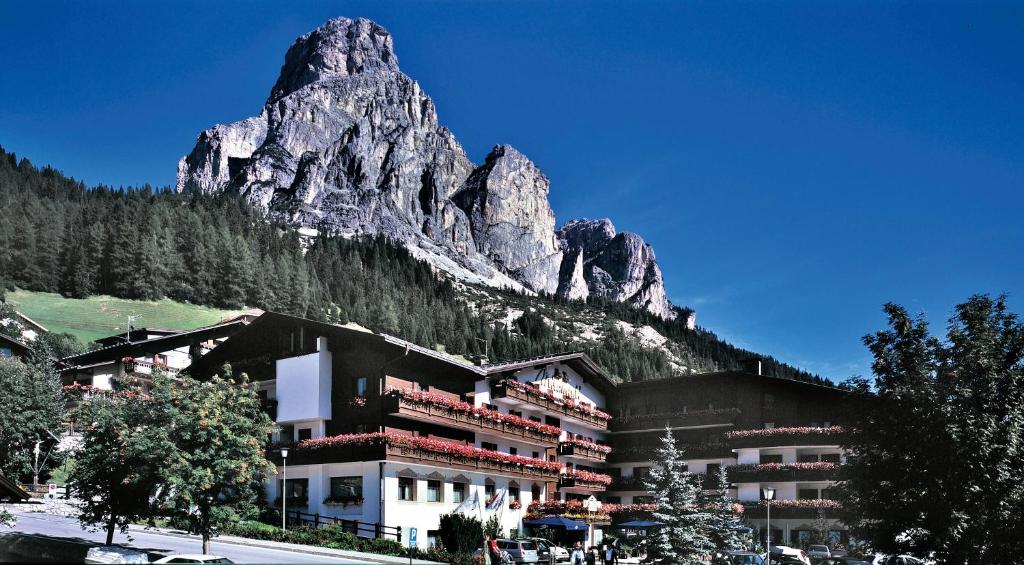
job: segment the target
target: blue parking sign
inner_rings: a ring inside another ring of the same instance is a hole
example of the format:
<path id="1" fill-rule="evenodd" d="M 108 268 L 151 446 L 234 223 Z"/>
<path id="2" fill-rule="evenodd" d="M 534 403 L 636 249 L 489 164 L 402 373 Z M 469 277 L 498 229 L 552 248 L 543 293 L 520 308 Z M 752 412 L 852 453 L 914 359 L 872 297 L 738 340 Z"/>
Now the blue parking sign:
<path id="1" fill-rule="evenodd" d="M 409 534 L 409 544 L 411 548 L 417 545 L 417 528 L 411 527 Z"/>

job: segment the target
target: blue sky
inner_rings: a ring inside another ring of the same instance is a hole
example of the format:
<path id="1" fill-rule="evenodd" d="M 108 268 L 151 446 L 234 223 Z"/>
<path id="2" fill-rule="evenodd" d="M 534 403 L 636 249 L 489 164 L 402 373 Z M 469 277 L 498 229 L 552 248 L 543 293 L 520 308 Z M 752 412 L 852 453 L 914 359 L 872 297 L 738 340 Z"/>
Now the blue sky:
<path id="1" fill-rule="evenodd" d="M 927 314 L 939 330 L 953 305 L 975 292 L 1011 292 L 1011 306 L 1022 312 L 1024 173 L 1024 4 L 921 2 L 670 2 L 460 2 L 32 3 L 1 0 L 0 43 L 5 62 L 0 78 L 0 144 L 39 164 L 48 163 L 89 183 L 172 185 L 177 161 L 204 128 L 259 113 L 291 41 L 333 16 L 371 17 L 392 31 L 401 67 L 435 99 L 440 117 L 478 163 L 493 144 L 511 143 L 533 159 L 551 178 L 551 199 L 559 224 L 576 217 L 611 217 L 618 229 L 638 232 L 655 247 L 673 302 L 697 308 L 699 323 L 736 343 L 833 378 L 871 371 L 861 336 L 882 326 L 881 304 L 891 300 Z"/>

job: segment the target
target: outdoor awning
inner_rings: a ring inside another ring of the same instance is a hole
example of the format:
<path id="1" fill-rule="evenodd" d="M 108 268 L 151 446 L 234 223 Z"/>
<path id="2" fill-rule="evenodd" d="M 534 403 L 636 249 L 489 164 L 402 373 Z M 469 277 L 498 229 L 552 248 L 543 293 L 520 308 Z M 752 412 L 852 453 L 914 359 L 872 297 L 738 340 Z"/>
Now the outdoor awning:
<path id="1" fill-rule="evenodd" d="M 524 521 L 524 524 L 530 526 L 537 526 L 560 527 L 568 531 L 573 531 L 586 530 L 589 528 L 586 524 L 579 522 L 560 516 L 547 516 L 539 519 Z"/>

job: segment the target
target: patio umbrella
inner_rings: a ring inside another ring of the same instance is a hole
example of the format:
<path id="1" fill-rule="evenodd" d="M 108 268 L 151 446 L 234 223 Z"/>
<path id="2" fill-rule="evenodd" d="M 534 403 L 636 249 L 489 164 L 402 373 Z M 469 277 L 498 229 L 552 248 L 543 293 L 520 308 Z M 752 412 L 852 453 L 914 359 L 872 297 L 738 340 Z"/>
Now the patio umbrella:
<path id="1" fill-rule="evenodd" d="M 617 527 L 630 528 L 647 528 L 665 525 L 663 523 L 654 521 L 642 520 L 636 520 L 638 521 L 633 521 L 617 524 Z"/>
<path id="2" fill-rule="evenodd" d="M 579 522 L 560 516 L 547 516 L 533 520 L 526 520 L 523 524 L 530 526 L 538 526 L 559 527 L 563 528 L 567 531 L 575 531 L 586 530 L 589 528 L 586 524 Z"/>

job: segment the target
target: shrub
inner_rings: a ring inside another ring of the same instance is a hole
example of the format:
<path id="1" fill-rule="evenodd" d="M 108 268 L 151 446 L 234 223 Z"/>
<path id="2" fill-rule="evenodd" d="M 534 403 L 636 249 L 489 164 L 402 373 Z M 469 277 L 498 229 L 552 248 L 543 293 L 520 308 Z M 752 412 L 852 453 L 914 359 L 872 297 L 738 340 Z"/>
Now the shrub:
<path id="1" fill-rule="evenodd" d="M 483 543 L 483 528 L 479 519 L 461 514 L 445 514 L 440 517 L 439 536 L 444 548 L 453 554 L 470 554 Z"/>

